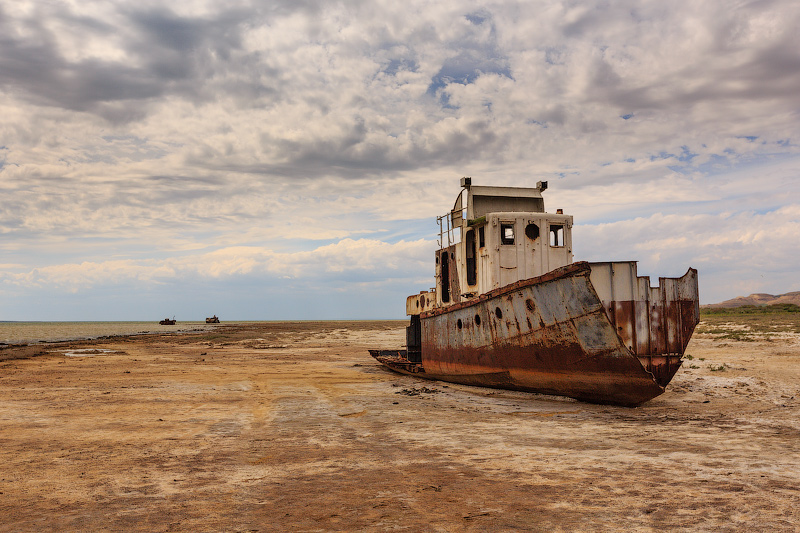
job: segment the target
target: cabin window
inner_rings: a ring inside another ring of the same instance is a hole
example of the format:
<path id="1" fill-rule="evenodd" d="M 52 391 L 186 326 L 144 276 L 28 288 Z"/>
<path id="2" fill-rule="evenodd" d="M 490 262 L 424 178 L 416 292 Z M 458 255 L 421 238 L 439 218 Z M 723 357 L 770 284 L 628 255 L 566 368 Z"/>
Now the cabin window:
<path id="1" fill-rule="evenodd" d="M 534 223 L 529 223 L 525 229 L 525 233 L 528 238 L 532 240 L 536 240 L 540 234 L 539 226 Z"/>
<path id="2" fill-rule="evenodd" d="M 500 225 L 501 233 L 501 244 L 506 245 L 513 245 L 515 241 L 514 228 L 513 224 L 508 223 Z"/>
<path id="3" fill-rule="evenodd" d="M 475 232 L 473 229 L 469 229 L 465 234 L 466 272 L 467 284 L 471 286 L 476 284 L 477 280 L 476 263 L 476 245 Z"/>
<path id="4" fill-rule="evenodd" d="M 479 247 L 481 248 L 485 247 L 485 226 L 481 226 L 478 230 L 479 242 Z"/>
<path id="5" fill-rule="evenodd" d="M 557 247 L 564 247 L 564 225 L 550 224 L 550 246 Z"/>

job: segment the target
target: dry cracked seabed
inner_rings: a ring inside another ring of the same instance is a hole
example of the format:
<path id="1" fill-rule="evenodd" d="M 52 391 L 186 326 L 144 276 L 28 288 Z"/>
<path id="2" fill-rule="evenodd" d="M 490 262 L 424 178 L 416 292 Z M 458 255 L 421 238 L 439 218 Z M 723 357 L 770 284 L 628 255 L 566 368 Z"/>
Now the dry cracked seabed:
<path id="1" fill-rule="evenodd" d="M 701 328 L 688 349 L 690 356 L 664 395 L 636 409 L 586 404 L 552 397 L 425 381 L 385 371 L 367 355 L 366 348 L 400 346 L 404 339 L 403 322 L 248 323 L 193 335 L 120 338 L 50 347 L 48 355 L 0 363 L 0 530 L 292 531 L 453 531 L 750 530 L 795 531 L 800 529 L 800 344 L 797 334 L 744 340 Z"/>

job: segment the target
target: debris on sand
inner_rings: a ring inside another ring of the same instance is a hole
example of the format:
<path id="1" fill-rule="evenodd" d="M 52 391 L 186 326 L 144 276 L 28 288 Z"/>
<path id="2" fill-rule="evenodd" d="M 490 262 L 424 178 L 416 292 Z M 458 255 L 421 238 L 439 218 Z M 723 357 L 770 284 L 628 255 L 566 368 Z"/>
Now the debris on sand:
<path id="1" fill-rule="evenodd" d="M 409 389 L 404 389 L 395 393 L 396 394 L 404 394 L 408 396 L 417 396 L 423 394 L 430 394 L 442 392 L 437 389 L 431 389 L 425 386 L 418 388 L 413 387 Z"/>

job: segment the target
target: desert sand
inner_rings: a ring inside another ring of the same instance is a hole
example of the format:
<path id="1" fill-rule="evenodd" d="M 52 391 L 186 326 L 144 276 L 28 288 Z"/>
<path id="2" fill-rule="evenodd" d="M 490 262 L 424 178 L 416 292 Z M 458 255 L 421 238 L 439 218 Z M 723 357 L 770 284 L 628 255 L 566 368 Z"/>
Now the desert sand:
<path id="1" fill-rule="evenodd" d="M 404 341 L 404 322 L 289 322 L 221 326 L 213 332 L 116 338 L 0 351 L 0 531 L 517 531 L 800 531 L 800 335 L 793 332 L 744 338 L 699 330 L 689 345 L 687 360 L 663 395 L 637 408 L 592 405 L 563 398 L 426 381 L 385 371 L 367 354 L 367 347 L 400 347 Z"/>

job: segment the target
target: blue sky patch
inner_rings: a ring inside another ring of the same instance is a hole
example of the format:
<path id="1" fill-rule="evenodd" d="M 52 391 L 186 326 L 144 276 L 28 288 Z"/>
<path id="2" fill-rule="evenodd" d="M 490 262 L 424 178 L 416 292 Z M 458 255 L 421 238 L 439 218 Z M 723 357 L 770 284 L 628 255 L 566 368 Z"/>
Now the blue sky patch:
<path id="1" fill-rule="evenodd" d="M 392 59 L 387 66 L 383 71 L 385 73 L 391 76 L 395 76 L 399 72 L 404 71 L 413 72 L 417 72 L 418 66 L 416 62 L 412 60 L 406 59 Z"/>
<path id="2" fill-rule="evenodd" d="M 676 157 L 675 154 L 662 151 L 657 154 L 653 155 L 650 156 L 650 161 L 663 160 L 672 158 Z"/>

